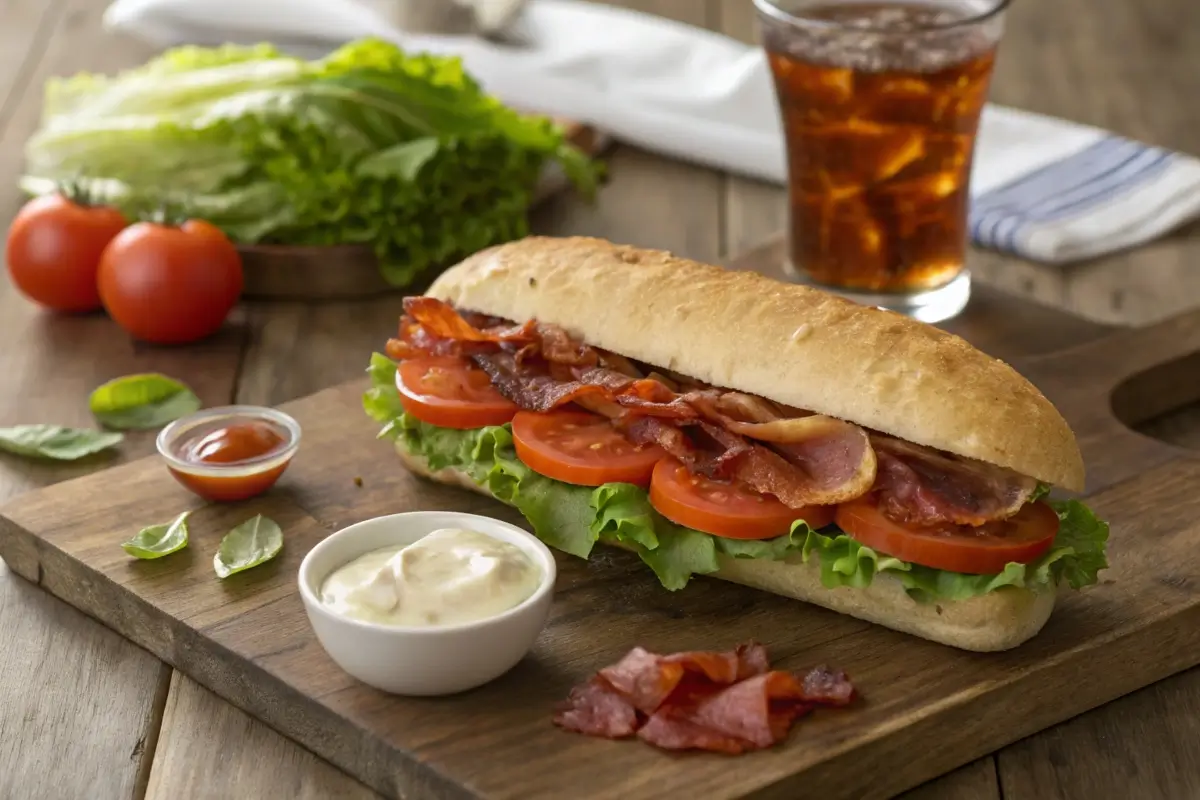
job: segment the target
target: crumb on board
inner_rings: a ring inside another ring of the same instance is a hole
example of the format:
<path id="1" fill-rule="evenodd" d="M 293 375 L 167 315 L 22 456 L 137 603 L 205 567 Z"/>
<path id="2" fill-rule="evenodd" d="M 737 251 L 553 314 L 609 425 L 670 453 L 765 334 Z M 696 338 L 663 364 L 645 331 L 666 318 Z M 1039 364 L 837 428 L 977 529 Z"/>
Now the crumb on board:
<path id="1" fill-rule="evenodd" d="M 353 480 L 356 487 L 363 487 L 363 479 L 357 475 Z"/>

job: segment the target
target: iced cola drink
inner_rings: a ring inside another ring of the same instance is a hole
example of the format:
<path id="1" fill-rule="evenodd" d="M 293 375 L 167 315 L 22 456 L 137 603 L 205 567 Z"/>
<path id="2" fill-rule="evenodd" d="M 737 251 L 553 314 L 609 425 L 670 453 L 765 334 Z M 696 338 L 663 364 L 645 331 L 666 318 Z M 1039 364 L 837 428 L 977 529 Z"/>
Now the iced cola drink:
<path id="1" fill-rule="evenodd" d="M 789 269 L 804 280 L 926 319 L 943 319 L 960 311 L 970 291 L 965 267 L 968 185 L 976 133 L 1002 29 L 1003 0 L 923 0 L 889 3 L 824 0 L 756 0 L 785 130 L 789 175 Z"/>

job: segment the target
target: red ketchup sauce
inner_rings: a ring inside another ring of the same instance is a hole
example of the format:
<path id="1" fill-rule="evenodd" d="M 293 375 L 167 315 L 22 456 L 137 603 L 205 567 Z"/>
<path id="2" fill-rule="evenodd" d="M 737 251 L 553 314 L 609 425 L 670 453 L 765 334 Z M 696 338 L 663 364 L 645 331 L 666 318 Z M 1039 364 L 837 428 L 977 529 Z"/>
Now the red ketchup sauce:
<path id="1" fill-rule="evenodd" d="M 190 491 L 207 500 L 227 502 L 246 499 L 262 493 L 273 486 L 290 464 L 296 440 L 285 426 L 269 419 L 239 415 L 215 419 L 207 424 L 198 424 L 181 432 L 168 446 L 168 469 L 176 480 Z"/>

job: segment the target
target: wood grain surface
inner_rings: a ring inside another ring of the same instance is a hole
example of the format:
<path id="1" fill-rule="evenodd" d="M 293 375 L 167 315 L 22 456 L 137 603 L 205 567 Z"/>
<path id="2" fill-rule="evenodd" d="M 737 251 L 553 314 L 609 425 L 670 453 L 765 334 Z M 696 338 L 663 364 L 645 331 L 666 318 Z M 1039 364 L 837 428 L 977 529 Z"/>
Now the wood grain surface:
<path id="1" fill-rule="evenodd" d="M 319 310 L 298 302 L 256 306 L 238 316 L 227 352 L 197 363 L 192 349 L 161 352 L 134 347 L 102 319 L 50 320 L 35 312 L 0 278 L 0 425 L 31 421 L 86 422 L 81 403 L 101 372 L 108 376 L 147 362 L 199 384 L 217 361 L 235 377 L 226 394 L 275 404 L 357 375 L 363 349 L 378 346 L 379 329 L 395 316 L 388 302 L 335 304 Z M 1200 6 L 1185 0 L 1061 0 L 1013 4 L 993 90 L 993 100 L 1096 125 L 1193 154 L 1200 153 L 1200 106 L 1188 101 L 1200 88 L 1200 71 L 1193 66 L 1200 32 Z M 1200 717 L 1200 672 L 1192 670 L 1019 743 L 923 788 L 921 797 L 970 800 L 1003 797 L 1093 800 L 1200 796 L 1200 767 L 1193 760 L 1194 720 Z M 28 695 L 52 698 L 56 713 L 50 726 L 31 726 L 6 703 L 0 703 L 0 795 L 36 798 L 132 796 L 123 789 L 83 795 L 69 791 L 71 773 L 120 769 L 104 759 L 108 730 L 90 724 L 88 698 L 73 692 L 78 673 L 68 662 L 88 663 L 91 685 L 107 693 L 110 712 L 123 708 L 136 718 L 148 690 L 123 683 L 113 663 L 94 658 L 90 635 L 118 643 L 127 654 L 141 652 L 95 623 L 71 612 L 39 617 L 34 597 L 59 610 L 62 604 L 9 575 L 0 575 L 0 585 L 23 589 L 0 604 L 0 630 L 27 630 L 35 619 L 63 655 L 10 684 L 0 676 L 2 698 Z M 672 249 L 691 257 L 714 260 L 743 251 L 782 227 L 783 195 L 781 189 L 665 160 L 623 147 L 612 156 L 611 182 L 594 207 L 571 199 L 554 202 L 536 213 L 535 226 L 544 233 L 587 233 Z M 106 0 L 0 0 L 0 229 L 16 210 L 21 146 L 36 122 L 43 79 L 81 69 L 110 70 L 139 63 L 151 53 L 144 45 L 101 32 L 99 19 Z M 1160 319 L 1200 303 L 1199 230 L 1193 226 L 1157 242 L 1069 269 L 1046 267 L 975 251 L 972 268 L 980 280 L 1107 323 L 1138 324 Z M 264 787 L 248 775 L 273 773 L 288 758 L 297 774 L 320 785 L 325 764 L 287 754 L 303 751 L 254 720 L 237 729 L 219 721 L 241 713 L 209 693 L 162 722 L 164 740 L 178 728 L 194 759 Z M 627 0 L 626 5 L 752 39 L 754 32 L 750 0 Z M 9 496 L 110 463 L 46 470 L 5 459 L 0 465 L 0 495 Z M 209 786 L 227 787 L 213 774 L 172 768 L 158 781 L 158 791 L 179 797 L 212 797 Z M 1140 426 L 1156 436 L 1200 449 L 1199 415 L 1194 411 L 1168 415 Z M 54 750 L 59 770 L 47 777 L 44 762 L 23 753 Z M 148 738 L 136 760 L 148 766 L 155 748 Z M 224 738 L 188 736 L 188 728 L 223 731 Z M 337 797 L 359 785 L 345 777 L 345 789 L 329 789 Z M 147 453 L 150 443 L 134 441 L 130 452 Z M 101 363 L 117 354 L 130 362 Z M 162 711 L 149 707 L 155 726 Z M 50 791 L 56 779 L 67 794 Z M 127 738 L 129 755 L 138 741 Z"/>
<path id="2" fill-rule="evenodd" d="M 178 800 L 180 786 L 190 787 L 189 800 L 228 798 L 293 798 L 297 800 L 324 800 L 329 797 L 356 800 L 378 797 L 374 792 L 242 711 L 225 702 L 179 671 L 171 677 L 171 693 L 163 714 L 163 735 L 159 741 L 146 793 L 147 800 Z"/>
<path id="3" fill-rule="evenodd" d="M 356 682 L 330 663 L 309 628 L 294 582 L 300 560 L 328 532 L 369 517 L 401 511 L 451 508 L 523 521 L 508 508 L 464 491 L 423 482 L 402 471 L 361 411 L 362 378 L 285 405 L 305 430 L 305 446 L 276 490 L 246 503 L 204 506 L 177 486 L 155 456 L 23 495 L 0 508 L 0 554 L 20 573 L 146 648 L 221 696 L 390 797 L 552 798 L 589 785 L 591 797 L 634 798 L 702 791 L 710 797 L 794 797 L 801 791 L 830 799 L 888 797 L 1026 735 L 1200 662 L 1200 593 L 1192 578 L 1200 572 L 1200 506 L 1195 497 L 1200 458 L 1184 450 L 1137 451 L 1111 436 L 1104 446 L 1121 450 L 1123 474 L 1114 473 L 1088 503 L 1111 524 L 1110 567 L 1099 586 L 1080 593 L 1067 592 L 1041 635 L 1016 650 L 988 656 L 959 652 L 790 600 L 706 579 L 697 579 L 684 591 L 666 594 L 638 560 L 624 552 L 598 553 L 587 561 L 560 556 L 558 591 L 548 627 L 530 657 L 501 679 L 472 693 L 434 700 L 389 697 Z M 724 757 L 683 758 L 565 734 L 548 725 L 548 714 L 569 689 L 637 644 L 659 652 L 728 647 L 747 638 L 765 642 L 786 669 L 828 662 L 849 671 L 866 700 L 852 712 L 817 715 L 776 751 L 743 757 L 746 769 L 730 770 Z M 1106 408 L 1110 427 L 1117 427 L 1112 404 L 1094 401 L 1115 386 L 1146 379 L 1148 367 L 1173 361 L 1177 352 L 1200 352 L 1199 310 L 1148 329 L 1119 332 L 1072 349 L 1070 356 L 1093 371 L 1063 370 L 1057 355 L 1015 359 L 1079 430 Z M 271 516 L 287 531 L 284 553 L 264 567 L 221 582 L 209 571 L 209 556 L 225 531 L 257 512 Z M 136 527 L 172 517 L 191 508 L 192 544 L 176 557 L 150 562 L 131 560 L 114 545 Z M 911 759 L 906 744 L 915 740 L 928 743 L 925 757 Z M 1128 354 L 1122 359 L 1097 360 L 1105 353 Z M 1063 391 L 1088 386 L 1090 396 Z M 1007 317 L 1020 322 L 1019 304 Z"/>

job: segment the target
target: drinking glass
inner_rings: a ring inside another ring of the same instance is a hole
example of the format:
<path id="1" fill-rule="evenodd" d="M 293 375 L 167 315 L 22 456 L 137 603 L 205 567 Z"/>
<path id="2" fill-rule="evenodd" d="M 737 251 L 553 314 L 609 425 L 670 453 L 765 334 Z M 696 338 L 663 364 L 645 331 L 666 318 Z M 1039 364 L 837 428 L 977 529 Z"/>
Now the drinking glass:
<path id="1" fill-rule="evenodd" d="M 962 311 L 970 297 L 970 275 L 965 265 L 970 173 L 978 123 L 988 90 L 1008 0 L 910 0 L 906 2 L 860 2 L 856 0 L 755 0 L 785 132 L 789 179 L 788 273 L 793 277 L 866 304 L 887 308 L 931 323 L 947 319 Z"/>

